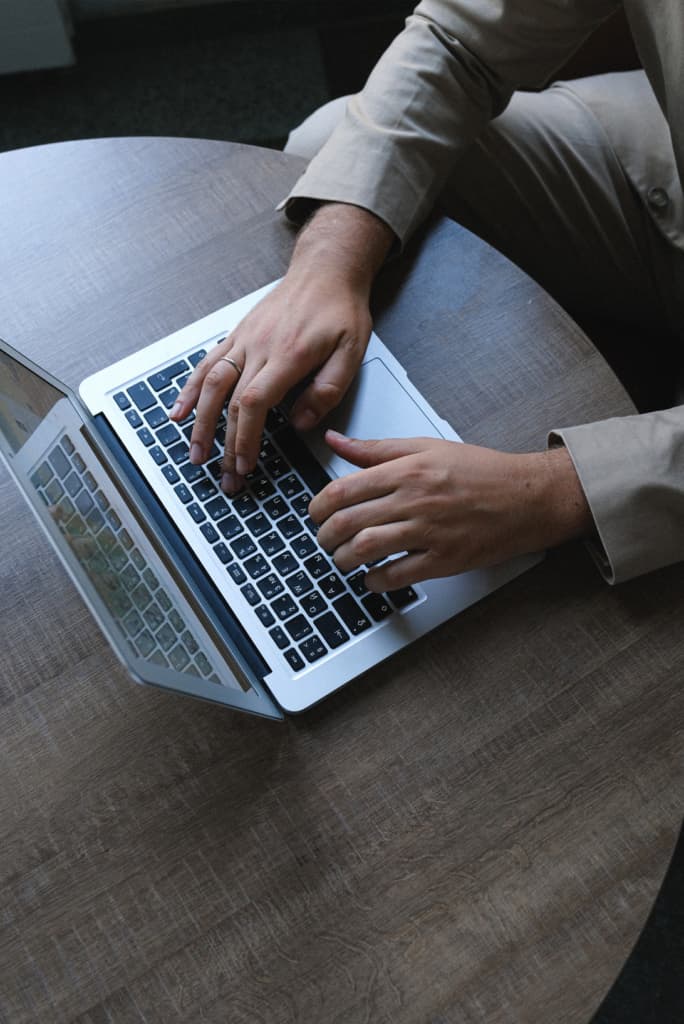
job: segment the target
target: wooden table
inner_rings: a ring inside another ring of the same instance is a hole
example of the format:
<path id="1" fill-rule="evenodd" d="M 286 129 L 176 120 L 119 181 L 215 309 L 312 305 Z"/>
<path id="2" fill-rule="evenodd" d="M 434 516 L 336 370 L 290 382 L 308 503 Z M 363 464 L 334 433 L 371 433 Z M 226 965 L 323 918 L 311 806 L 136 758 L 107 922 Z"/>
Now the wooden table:
<path id="1" fill-rule="evenodd" d="M 587 1022 L 617 975 L 646 918 L 669 861 L 681 818 L 684 637 L 684 571 L 681 565 L 611 590 L 579 544 L 554 552 L 541 565 L 304 716 L 278 725 L 129 683 L 8 477 L 0 474 L 2 673 L 0 716 L 0 1021 L 246 1023 Z M 282 274 L 295 236 L 274 207 L 298 175 L 301 163 L 276 152 L 205 141 L 126 139 L 71 143 L 0 155 L 0 335 L 73 387 L 89 373 Z M 631 411 L 629 400 L 591 344 L 545 294 L 510 263 L 453 224 L 438 221 L 401 262 L 386 270 L 378 292 L 376 328 L 436 406 L 468 440 L 518 450 L 544 446 L 547 428 Z"/>

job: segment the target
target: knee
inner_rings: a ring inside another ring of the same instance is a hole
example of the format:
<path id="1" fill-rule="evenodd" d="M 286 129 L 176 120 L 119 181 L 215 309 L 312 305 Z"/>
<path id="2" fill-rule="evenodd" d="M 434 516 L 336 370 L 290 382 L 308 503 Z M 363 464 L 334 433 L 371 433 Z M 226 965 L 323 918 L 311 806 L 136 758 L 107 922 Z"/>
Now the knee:
<path id="1" fill-rule="evenodd" d="M 315 111 L 298 126 L 291 131 L 284 149 L 286 153 L 305 157 L 310 160 L 325 143 L 343 117 L 348 97 L 344 96 L 330 101 Z"/>

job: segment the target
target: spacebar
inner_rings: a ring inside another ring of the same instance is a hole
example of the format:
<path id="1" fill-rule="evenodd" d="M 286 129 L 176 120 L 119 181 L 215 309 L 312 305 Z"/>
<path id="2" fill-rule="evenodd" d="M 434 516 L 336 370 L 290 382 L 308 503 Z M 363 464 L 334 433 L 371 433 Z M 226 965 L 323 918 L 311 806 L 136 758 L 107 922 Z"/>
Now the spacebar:
<path id="1" fill-rule="evenodd" d="M 284 426 L 272 436 L 293 468 L 298 472 L 313 495 L 314 495 L 329 483 L 331 479 L 304 442 L 290 426 Z"/>

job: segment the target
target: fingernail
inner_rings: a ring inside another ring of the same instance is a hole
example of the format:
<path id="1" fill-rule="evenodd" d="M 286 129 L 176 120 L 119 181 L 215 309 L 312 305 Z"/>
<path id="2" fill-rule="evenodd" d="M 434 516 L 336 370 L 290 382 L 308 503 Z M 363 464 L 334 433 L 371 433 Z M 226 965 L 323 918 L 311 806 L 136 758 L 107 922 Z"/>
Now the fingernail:
<path id="1" fill-rule="evenodd" d="M 197 464 L 202 462 L 203 451 L 202 447 L 199 443 L 195 442 L 191 444 L 190 453 L 190 463 Z"/>
<path id="2" fill-rule="evenodd" d="M 318 419 L 314 411 L 310 409 L 305 409 L 298 412 L 294 420 L 294 424 L 295 428 L 304 431 L 310 429 L 316 425 Z"/>
<path id="3" fill-rule="evenodd" d="M 233 493 L 236 489 L 236 481 L 234 475 L 231 473 L 227 472 L 223 474 L 221 482 L 221 488 L 228 493 Z"/>
<path id="4" fill-rule="evenodd" d="M 241 476 L 245 476 L 249 472 L 249 468 L 247 460 L 244 456 L 237 455 L 235 467 L 238 475 Z"/>
<path id="5" fill-rule="evenodd" d="M 181 402 L 177 401 L 174 405 L 172 409 L 170 414 L 170 418 L 175 418 L 180 415 L 183 408 L 183 404 Z"/>

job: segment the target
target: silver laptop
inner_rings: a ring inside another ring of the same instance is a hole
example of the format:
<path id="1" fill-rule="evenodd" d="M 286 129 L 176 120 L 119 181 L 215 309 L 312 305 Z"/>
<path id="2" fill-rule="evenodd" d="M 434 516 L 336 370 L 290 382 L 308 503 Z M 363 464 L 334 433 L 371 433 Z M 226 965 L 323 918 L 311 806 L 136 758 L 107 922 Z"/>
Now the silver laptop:
<path id="1" fill-rule="evenodd" d="M 133 679 L 271 718 L 304 710 L 534 564 L 539 556 L 521 558 L 493 567 L 377 595 L 365 591 L 363 568 L 344 575 L 316 542 L 316 527 L 308 515 L 310 497 L 334 477 L 356 470 L 326 447 L 322 429 L 299 435 L 290 426 L 283 408 L 270 411 L 257 466 L 240 494 L 229 498 L 219 488 L 224 423 L 219 425 L 213 453 L 205 466 L 193 466 L 188 457 L 192 417 L 177 426 L 167 415 L 192 368 L 211 347 L 227 335 L 273 283 L 143 349 L 83 381 L 79 397 L 4 343 L 0 343 L 0 453 L 111 645 Z M 352 436 L 369 438 L 430 436 L 460 441 L 451 427 L 435 413 L 382 342 L 373 334 L 353 389 L 325 424 Z"/>

